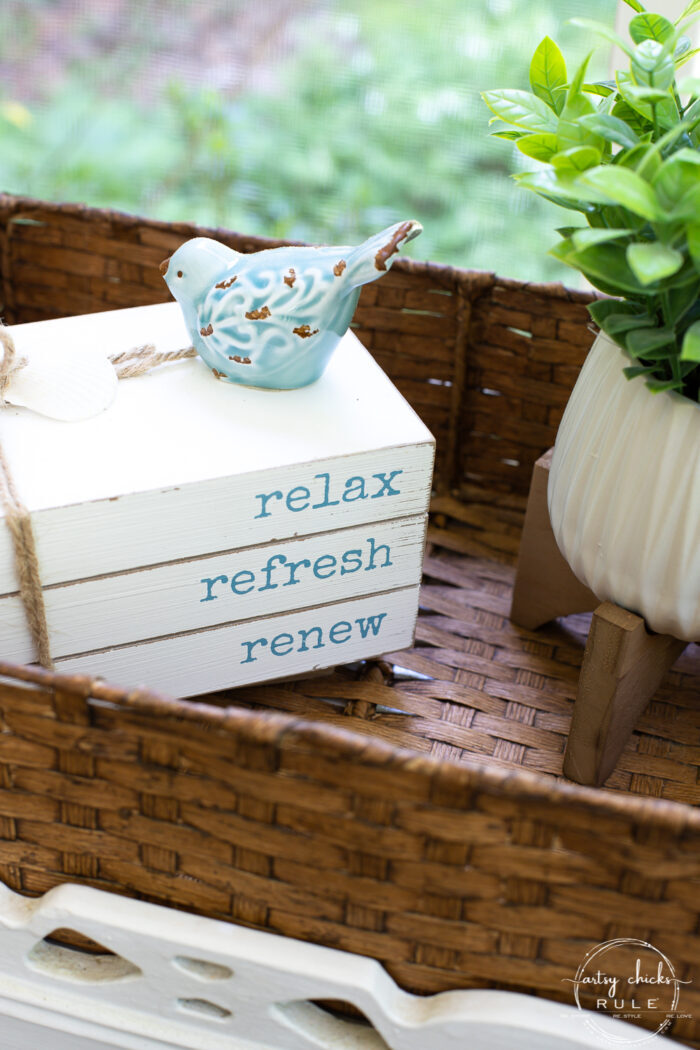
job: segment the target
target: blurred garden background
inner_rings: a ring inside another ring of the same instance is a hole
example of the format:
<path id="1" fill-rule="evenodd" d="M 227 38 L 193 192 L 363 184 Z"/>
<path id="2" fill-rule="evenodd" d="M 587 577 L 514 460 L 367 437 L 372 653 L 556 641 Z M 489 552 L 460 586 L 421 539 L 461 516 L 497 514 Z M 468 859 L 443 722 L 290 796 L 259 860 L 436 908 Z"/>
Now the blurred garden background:
<path id="1" fill-rule="evenodd" d="M 615 25 L 617 0 L 235 0 L 3 0 L 0 10 L 0 191 L 121 209 L 159 218 L 226 226 L 245 233 L 315 242 L 352 243 L 396 220 L 415 216 L 424 223 L 425 235 L 408 250 L 415 257 L 535 280 L 562 279 L 574 286 L 577 275 L 546 255 L 564 213 L 513 185 L 508 173 L 534 167 L 507 142 L 488 137 L 489 114 L 478 93 L 488 88 L 527 87 L 529 59 L 540 38 L 549 34 L 561 45 L 570 67 L 584 56 L 569 19 L 579 14 Z M 595 38 L 589 47 L 599 47 L 589 72 L 592 79 L 608 75 L 609 50 Z"/>

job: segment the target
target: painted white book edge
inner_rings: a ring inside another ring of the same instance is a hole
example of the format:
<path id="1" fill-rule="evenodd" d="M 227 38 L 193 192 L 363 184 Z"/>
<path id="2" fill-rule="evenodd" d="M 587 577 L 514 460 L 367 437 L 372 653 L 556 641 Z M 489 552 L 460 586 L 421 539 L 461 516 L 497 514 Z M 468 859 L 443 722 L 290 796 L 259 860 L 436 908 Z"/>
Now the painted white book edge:
<path id="1" fill-rule="evenodd" d="M 233 624 L 83 655 L 55 660 L 57 671 L 70 674 L 81 673 L 105 679 L 126 688 L 145 687 L 180 697 L 201 694 L 226 688 L 272 680 L 368 658 L 409 647 L 413 641 L 418 607 L 419 585 L 411 587 L 238 624 Z"/>
<path id="2" fill-rule="evenodd" d="M 430 432 L 351 331 L 343 338 L 323 376 L 314 384 L 292 391 L 260 390 L 217 380 L 198 357 L 159 368 L 145 376 L 120 382 L 114 406 L 96 418 L 75 423 L 58 423 L 23 410 L 7 409 L 3 415 L 3 449 L 23 489 L 23 500 L 30 511 L 191 484 L 195 482 L 370 451 L 379 448 L 433 441 Z M 175 302 L 15 326 L 11 328 L 19 354 L 52 356 L 64 347 L 103 355 L 149 342 L 165 352 L 190 344 L 179 305 Z"/>
<path id="3" fill-rule="evenodd" d="M 176 487 L 33 512 L 32 519 L 42 581 L 45 586 L 228 550 L 426 512 L 430 498 L 434 443 L 382 449 L 352 456 L 306 462 L 264 472 L 213 479 Z M 17 591 L 14 555 L 9 532 L 0 517 L 0 595 Z M 365 489 L 360 488 L 358 478 L 364 479 Z M 307 489 L 309 498 L 298 498 Z"/>
<path id="4" fill-rule="evenodd" d="M 380 592 L 420 582 L 427 516 L 421 515 L 251 548 L 43 589 L 52 655 L 56 658 L 251 619 Z M 19 596 L 0 596 L 0 649 L 3 659 L 30 663 L 37 657 Z"/>

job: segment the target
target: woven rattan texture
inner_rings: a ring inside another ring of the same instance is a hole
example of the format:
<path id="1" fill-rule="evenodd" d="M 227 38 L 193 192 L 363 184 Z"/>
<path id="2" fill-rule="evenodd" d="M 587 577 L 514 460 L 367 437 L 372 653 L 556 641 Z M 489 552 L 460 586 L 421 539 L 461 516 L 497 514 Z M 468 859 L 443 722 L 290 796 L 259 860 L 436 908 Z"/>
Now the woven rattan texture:
<path id="1" fill-rule="evenodd" d="M 188 703 L 0 664 L 0 879 L 30 896 L 66 880 L 82 882 L 377 957 L 406 989 L 424 993 L 455 987 L 500 986 L 570 1000 L 569 980 L 592 944 L 619 936 L 642 938 L 666 952 L 683 980 L 682 1006 L 692 1017 L 675 1022 L 674 1036 L 700 1046 L 700 815 L 699 811 L 700 720 L 698 651 L 691 646 L 658 693 L 604 791 L 564 782 L 560 771 L 587 623 L 579 616 L 533 633 L 511 626 L 507 613 L 531 464 L 551 441 L 589 339 L 584 296 L 555 287 L 534 287 L 424 264 L 402 262 L 366 293 L 357 315 L 360 335 L 438 437 L 439 463 L 416 646 L 367 666 L 341 669 L 326 677 L 238 690 Z M 158 301 L 165 297 L 155 264 L 194 230 L 82 209 L 0 198 L 3 316 L 9 322 Z M 237 248 L 262 244 L 224 235 Z"/>
<path id="2" fill-rule="evenodd" d="M 364 288 L 353 324 L 358 335 L 431 429 L 437 440 L 436 486 L 442 493 L 459 489 L 465 477 L 485 486 L 527 493 L 533 461 L 551 445 L 574 378 L 591 342 L 585 305 L 592 297 L 554 285 L 526 286 L 519 282 L 495 279 L 494 275 L 399 259 L 387 275 Z M 0 195 L 0 314 L 7 324 L 167 301 L 170 297 L 157 265 L 187 238 L 204 232 L 244 252 L 277 244 L 220 230 L 209 231 L 182 224 L 165 224 L 78 206 L 48 205 Z"/>

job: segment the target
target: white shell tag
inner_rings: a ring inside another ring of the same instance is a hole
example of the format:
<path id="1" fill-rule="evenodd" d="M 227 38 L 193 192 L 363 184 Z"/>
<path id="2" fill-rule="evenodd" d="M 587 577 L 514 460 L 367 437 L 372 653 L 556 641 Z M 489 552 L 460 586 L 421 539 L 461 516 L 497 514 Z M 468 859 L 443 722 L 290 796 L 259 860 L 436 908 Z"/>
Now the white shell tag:
<path id="1" fill-rule="evenodd" d="M 5 399 L 13 405 L 23 407 L 53 419 L 72 422 L 83 420 L 99 414 L 110 406 L 116 395 L 118 380 L 114 367 L 107 357 L 99 354 L 86 354 L 84 350 L 61 349 L 53 354 L 32 353 L 25 367 L 14 373 L 5 394 Z M 18 357 L 22 355 L 18 347 Z"/>

